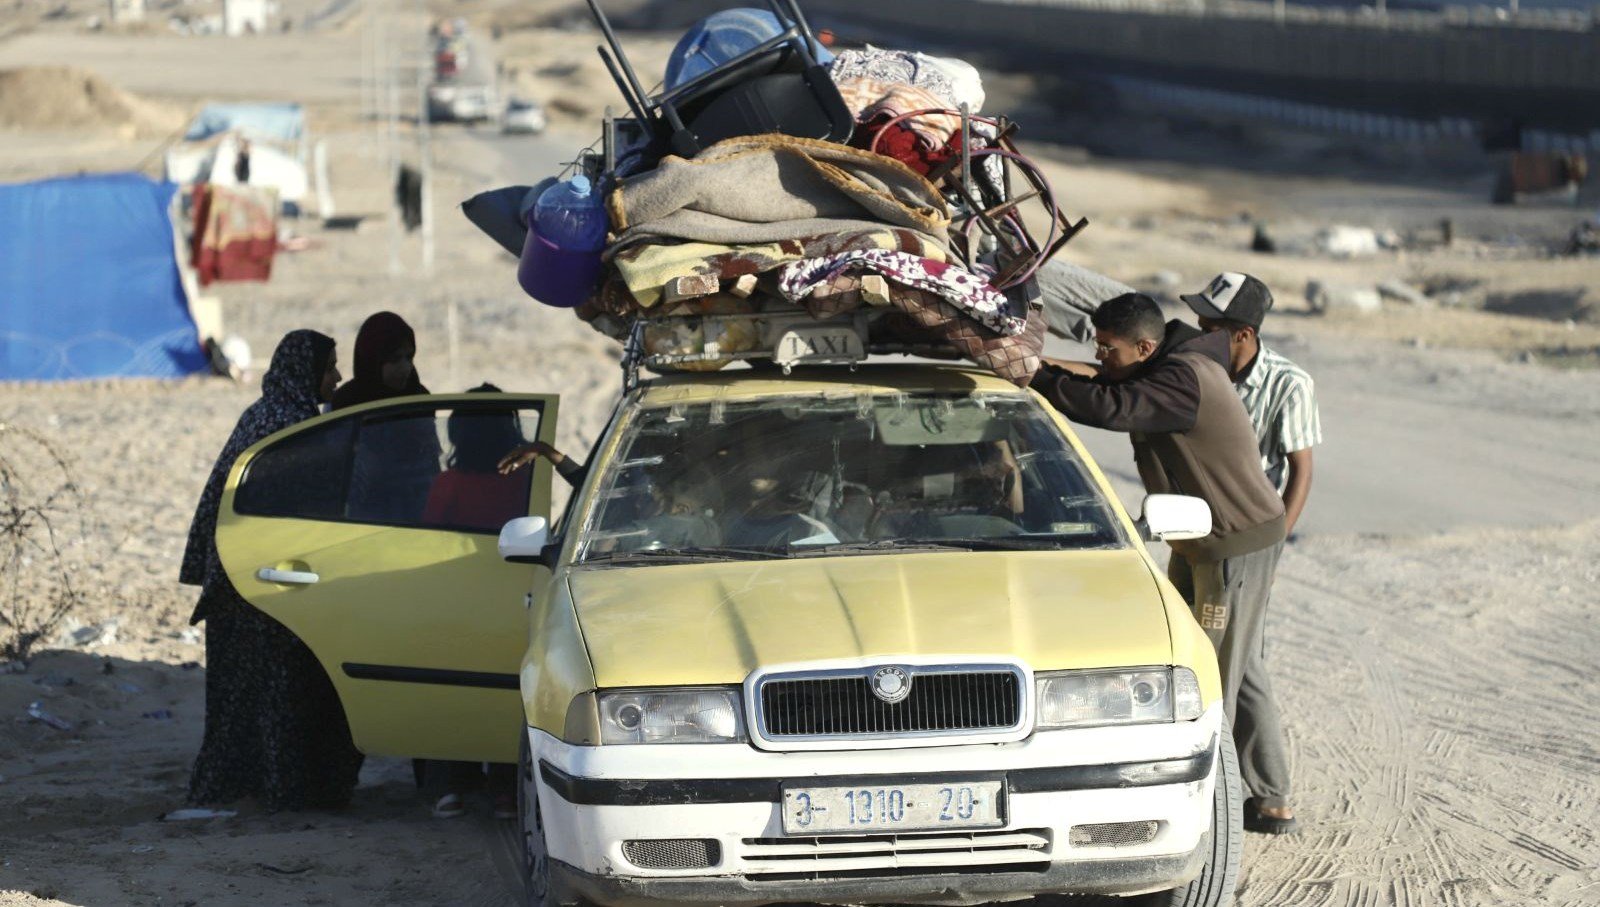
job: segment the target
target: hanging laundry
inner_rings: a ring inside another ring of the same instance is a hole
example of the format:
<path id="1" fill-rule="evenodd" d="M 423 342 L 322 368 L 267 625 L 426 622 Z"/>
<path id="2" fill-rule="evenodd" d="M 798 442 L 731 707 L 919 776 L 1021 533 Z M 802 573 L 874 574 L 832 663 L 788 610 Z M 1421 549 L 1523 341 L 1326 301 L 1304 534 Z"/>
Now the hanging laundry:
<path id="1" fill-rule="evenodd" d="M 195 189 L 192 264 L 202 287 L 216 281 L 269 280 L 277 243 L 277 215 L 279 208 L 276 190 L 262 188 L 218 186 L 214 184 L 198 184 Z"/>

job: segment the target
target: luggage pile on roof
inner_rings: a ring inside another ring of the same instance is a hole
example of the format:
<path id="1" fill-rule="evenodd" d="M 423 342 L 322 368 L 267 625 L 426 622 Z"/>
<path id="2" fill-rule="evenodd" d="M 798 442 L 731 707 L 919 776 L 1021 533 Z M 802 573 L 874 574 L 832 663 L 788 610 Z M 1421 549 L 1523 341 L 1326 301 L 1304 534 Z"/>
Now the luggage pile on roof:
<path id="1" fill-rule="evenodd" d="M 659 90 L 647 93 L 595 0 L 589 2 L 610 47 L 600 49 L 632 115 L 605 119 L 601 152 L 584 154 L 570 177 L 480 195 L 463 205 L 468 216 L 520 258 L 519 279 L 529 295 L 552 306 L 569 307 L 591 326 L 625 343 L 627 368 L 710 370 L 740 359 L 769 360 L 781 366 L 820 362 L 855 363 L 870 353 L 898 352 L 969 360 L 1023 385 L 1036 369 L 1046 326 L 1039 280 L 1047 260 L 1087 223 L 1067 221 L 1045 176 L 1011 143 L 1015 123 L 983 112 L 984 92 L 978 72 L 963 60 L 869 46 L 831 51 L 816 38 L 793 0 L 769 0 L 769 9 L 730 9 L 693 25 L 674 49 Z"/>

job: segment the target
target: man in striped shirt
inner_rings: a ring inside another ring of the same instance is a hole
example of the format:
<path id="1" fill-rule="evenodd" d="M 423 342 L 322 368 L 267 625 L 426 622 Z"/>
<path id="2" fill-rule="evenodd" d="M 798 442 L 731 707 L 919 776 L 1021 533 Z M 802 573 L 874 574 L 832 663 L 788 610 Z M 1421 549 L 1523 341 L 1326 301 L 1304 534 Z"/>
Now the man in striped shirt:
<path id="1" fill-rule="evenodd" d="M 1218 275 L 1203 293 L 1182 296 L 1196 313 L 1202 330 L 1228 332 L 1230 339 L 1230 373 L 1255 429 L 1265 472 L 1285 501 L 1288 530 L 1291 534 L 1308 498 L 1312 479 L 1312 447 L 1322 441 L 1319 416 L 1314 397 L 1314 382 L 1304 370 L 1260 342 L 1259 328 L 1272 304 L 1271 293 L 1261 281 L 1248 275 L 1230 272 Z"/>
<path id="2" fill-rule="evenodd" d="M 1252 423 L 1264 471 L 1284 501 L 1286 534 L 1292 532 L 1309 496 L 1312 472 L 1312 447 L 1322 441 L 1312 379 L 1302 369 L 1260 343 L 1259 328 L 1273 301 L 1269 289 L 1258 279 L 1241 273 L 1226 272 L 1213 279 L 1203 292 L 1180 297 L 1196 312 L 1202 330 L 1227 333 L 1229 340 L 1229 372 Z M 1227 627 L 1230 645 L 1224 645 L 1225 670 L 1241 670 L 1234 731 L 1245 782 L 1253 794 L 1245 808 L 1245 824 L 1250 830 L 1278 834 L 1294 830 L 1296 823 L 1288 802 L 1290 778 L 1287 748 L 1264 660 L 1264 609 L 1234 615 L 1244 625 Z"/>

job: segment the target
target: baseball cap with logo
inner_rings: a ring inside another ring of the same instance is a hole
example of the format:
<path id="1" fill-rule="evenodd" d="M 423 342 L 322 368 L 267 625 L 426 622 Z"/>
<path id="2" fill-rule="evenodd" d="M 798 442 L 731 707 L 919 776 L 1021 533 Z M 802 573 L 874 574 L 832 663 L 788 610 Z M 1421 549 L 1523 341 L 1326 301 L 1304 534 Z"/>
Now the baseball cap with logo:
<path id="1" fill-rule="evenodd" d="M 1259 329 L 1266 314 L 1272 306 L 1273 298 L 1269 289 L 1257 278 L 1237 272 L 1225 272 L 1216 276 L 1201 293 L 1180 295 L 1181 299 L 1198 315 L 1206 318 L 1233 321 Z"/>

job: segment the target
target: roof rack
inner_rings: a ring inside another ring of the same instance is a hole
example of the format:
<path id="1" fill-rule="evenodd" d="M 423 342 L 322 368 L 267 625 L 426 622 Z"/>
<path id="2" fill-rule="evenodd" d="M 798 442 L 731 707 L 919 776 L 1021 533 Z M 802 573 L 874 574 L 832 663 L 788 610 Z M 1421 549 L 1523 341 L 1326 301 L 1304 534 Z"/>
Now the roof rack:
<path id="1" fill-rule="evenodd" d="M 906 355 L 942 359 L 961 359 L 955 348 L 943 343 L 888 340 L 874 334 L 875 322 L 897 311 L 887 307 L 866 306 L 825 318 L 816 318 L 804 308 L 781 299 L 752 296 L 753 308 L 748 311 L 641 316 L 634 320 L 624 341 L 623 359 L 624 387 L 630 390 L 638 385 L 640 367 L 659 372 L 713 371 L 738 360 L 774 369 L 788 376 L 794 367 L 827 365 L 855 368 L 873 355 Z"/>

